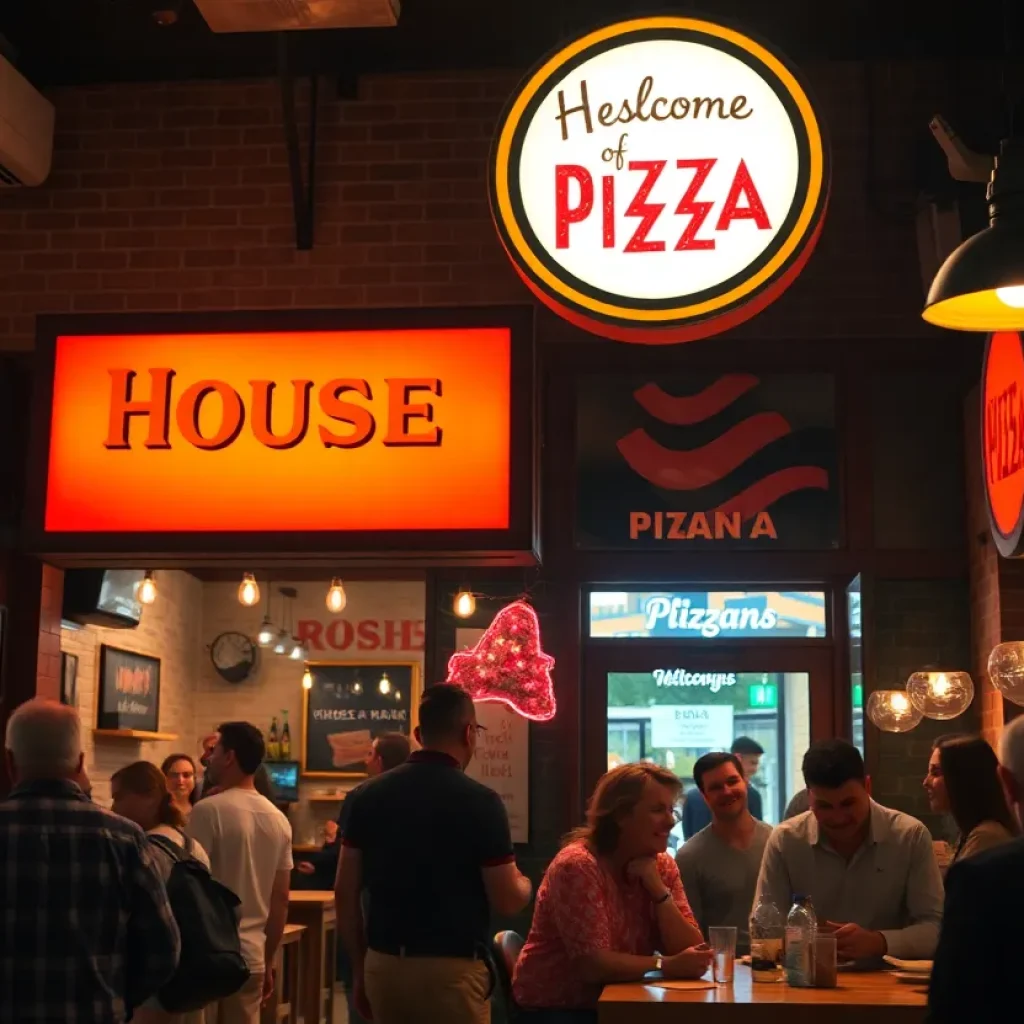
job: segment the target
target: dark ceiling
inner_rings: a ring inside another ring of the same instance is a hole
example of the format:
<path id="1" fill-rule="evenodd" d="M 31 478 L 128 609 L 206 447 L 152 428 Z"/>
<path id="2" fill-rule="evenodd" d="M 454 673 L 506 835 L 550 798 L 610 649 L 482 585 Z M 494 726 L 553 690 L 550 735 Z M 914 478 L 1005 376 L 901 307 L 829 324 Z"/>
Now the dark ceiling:
<path id="1" fill-rule="evenodd" d="M 1024 3 L 1018 0 L 995 0 L 988 5 L 962 0 L 708 0 L 697 4 L 660 0 L 404 0 L 397 29 L 288 33 L 296 70 L 350 76 L 361 72 L 528 66 L 562 40 L 583 29 L 638 13 L 699 10 L 713 17 L 733 21 L 769 39 L 795 60 L 1002 56 L 1008 38 L 1019 41 L 1024 23 Z M 0 0 L 0 29 L 17 64 L 39 86 L 104 81 L 256 76 L 274 73 L 277 59 L 277 39 L 271 34 L 214 35 L 188 0 Z M 151 18 L 152 7 L 180 3 L 178 24 L 160 28 Z"/>

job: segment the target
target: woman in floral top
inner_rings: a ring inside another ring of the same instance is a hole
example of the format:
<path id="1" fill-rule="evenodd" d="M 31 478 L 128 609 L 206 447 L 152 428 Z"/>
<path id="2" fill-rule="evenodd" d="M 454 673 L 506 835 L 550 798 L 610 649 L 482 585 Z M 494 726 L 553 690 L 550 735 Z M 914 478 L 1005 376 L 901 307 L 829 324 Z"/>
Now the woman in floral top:
<path id="1" fill-rule="evenodd" d="M 711 958 L 685 896 L 676 863 L 666 851 L 681 783 L 671 772 L 646 762 L 618 766 L 601 778 L 590 802 L 587 825 L 570 835 L 548 869 L 537 895 L 532 927 L 515 969 L 513 992 L 517 1004 L 533 1024 L 596 1021 L 596 1004 L 604 984 L 638 980 L 654 969 L 671 978 L 697 978 L 705 973 Z"/>

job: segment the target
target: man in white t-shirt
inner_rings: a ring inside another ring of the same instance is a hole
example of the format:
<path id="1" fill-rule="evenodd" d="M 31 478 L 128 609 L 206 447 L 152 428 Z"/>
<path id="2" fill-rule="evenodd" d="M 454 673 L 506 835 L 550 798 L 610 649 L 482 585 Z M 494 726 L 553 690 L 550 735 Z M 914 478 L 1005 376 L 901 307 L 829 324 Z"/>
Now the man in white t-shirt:
<path id="1" fill-rule="evenodd" d="M 261 1004 L 271 995 L 274 986 L 273 963 L 287 919 L 290 872 L 292 868 L 291 827 L 286 817 L 255 789 L 253 778 L 266 753 L 261 731 L 247 722 L 229 722 L 220 726 L 217 743 L 208 761 L 207 781 L 219 791 L 195 804 L 186 831 L 208 851 L 213 876 L 237 894 L 241 901 L 240 946 L 252 976 L 240 992 L 207 1008 L 207 1024 L 259 1024 Z"/>

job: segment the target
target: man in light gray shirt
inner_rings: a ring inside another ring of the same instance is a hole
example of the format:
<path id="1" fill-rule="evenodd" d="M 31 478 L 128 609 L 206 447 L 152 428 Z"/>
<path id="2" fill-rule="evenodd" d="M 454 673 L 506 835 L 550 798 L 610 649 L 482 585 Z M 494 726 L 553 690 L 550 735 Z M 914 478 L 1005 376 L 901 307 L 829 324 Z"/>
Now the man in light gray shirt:
<path id="1" fill-rule="evenodd" d="M 694 780 L 712 815 L 711 823 L 689 839 L 678 851 L 676 858 L 687 899 L 706 939 L 709 927 L 732 926 L 737 928 L 737 951 L 741 954 L 749 953 L 749 921 L 764 848 L 772 831 L 771 826 L 755 819 L 748 809 L 748 790 L 741 763 L 734 753 L 715 752 L 702 756 L 694 765 Z"/>
<path id="2" fill-rule="evenodd" d="M 839 960 L 874 961 L 887 953 L 901 959 L 931 959 L 938 941 L 944 896 L 943 884 L 929 833 L 917 819 L 877 804 L 871 798 L 860 751 L 841 739 L 815 742 L 804 756 L 803 771 L 812 809 L 778 826 L 766 845 L 756 899 L 769 898 L 785 915 L 795 893 L 811 895 L 820 927 L 836 934 Z"/>

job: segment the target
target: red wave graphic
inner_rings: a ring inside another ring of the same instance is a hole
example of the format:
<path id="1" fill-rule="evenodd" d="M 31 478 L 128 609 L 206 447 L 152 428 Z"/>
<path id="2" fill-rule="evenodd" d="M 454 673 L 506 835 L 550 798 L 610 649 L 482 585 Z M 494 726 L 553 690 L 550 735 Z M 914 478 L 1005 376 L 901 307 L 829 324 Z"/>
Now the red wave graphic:
<path id="1" fill-rule="evenodd" d="M 654 382 L 646 384 L 634 392 L 634 397 L 644 410 L 662 422 L 674 425 L 690 425 L 698 423 L 720 412 L 745 393 L 759 384 L 758 378 L 745 374 L 732 374 L 723 376 L 696 395 L 679 397 L 670 395 Z"/>
<path id="2" fill-rule="evenodd" d="M 786 468 L 770 474 L 755 483 L 719 506 L 713 511 L 728 514 L 739 512 L 743 521 L 752 518 L 783 497 L 798 490 L 809 489 L 828 490 L 829 480 L 827 471 L 819 467 L 802 466 Z"/>
<path id="3" fill-rule="evenodd" d="M 659 444 L 642 429 L 634 430 L 617 442 L 617 447 L 627 463 L 636 473 L 655 486 L 672 490 L 695 490 L 718 482 L 766 446 L 790 433 L 790 426 L 783 416 L 774 412 L 764 412 L 748 418 L 704 446 L 688 451 L 673 451 Z"/>

